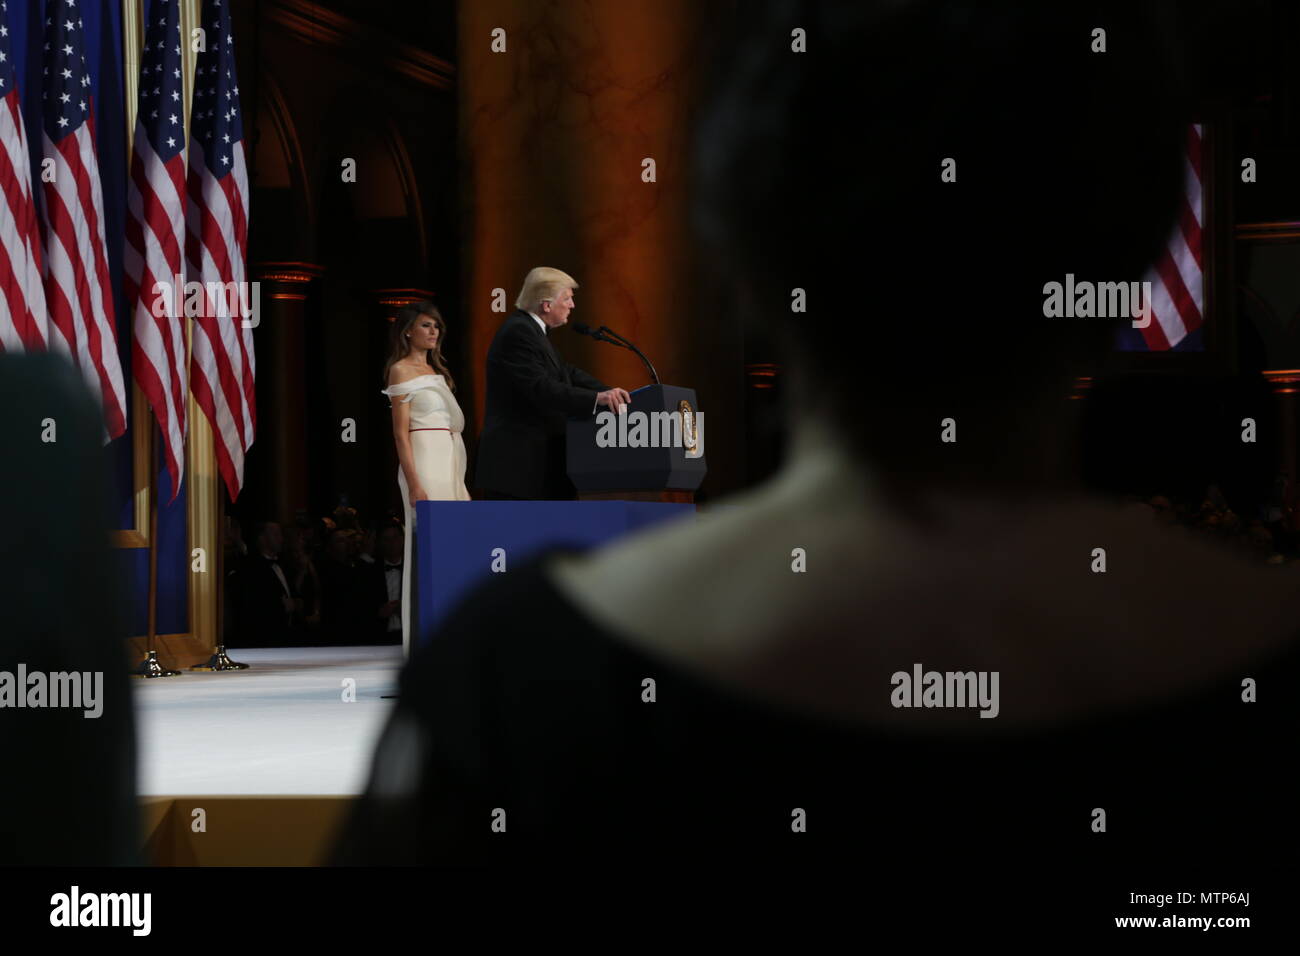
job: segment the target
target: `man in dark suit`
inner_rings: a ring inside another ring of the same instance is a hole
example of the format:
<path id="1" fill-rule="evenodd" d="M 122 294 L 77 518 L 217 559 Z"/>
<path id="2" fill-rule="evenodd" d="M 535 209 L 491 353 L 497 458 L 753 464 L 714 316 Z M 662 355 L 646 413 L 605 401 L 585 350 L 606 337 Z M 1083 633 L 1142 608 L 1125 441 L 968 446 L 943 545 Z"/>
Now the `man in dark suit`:
<path id="1" fill-rule="evenodd" d="M 283 543 L 282 530 L 276 521 L 259 521 L 253 527 L 253 548 L 237 568 L 229 570 L 228 584 L 233 590 L 233 604 L 237 620 L 233 643 L 247 647 L 282 647 L 291 644 L 290 624 L 296 605 L 293 590 L 279 561 Z"/>
<path id="2" fill-rule="evenodd" d="M 403 640 L 401 615 L 403 606 L 401 601 L 404 551 L 404 532 L 402 526 L 394 522 L 384 522 L 377 535 L 376 561 L 362 572 L 368 576 L 367 608 L 370 612 L 370 639 L 377 644 L 401 644 Z"/>
<path id="3" fill-rule="evenodd" d="M 574 306 L 575 280 L 560 270 L 538 267 L 528 273 L 512 314 L 503 322 L 488 351 L 485 421 L 478 448 L 476 483 L 481 499 L 572 499 L 575 491 L 566 471 L 565 424 L 567 416 L 590 416 L 602 405 L 616 413 L 631 400 L 627 390 L 609 387 L 583 371 L 565 363 L 547 337 L 550 331 L 565 325 Z"/>

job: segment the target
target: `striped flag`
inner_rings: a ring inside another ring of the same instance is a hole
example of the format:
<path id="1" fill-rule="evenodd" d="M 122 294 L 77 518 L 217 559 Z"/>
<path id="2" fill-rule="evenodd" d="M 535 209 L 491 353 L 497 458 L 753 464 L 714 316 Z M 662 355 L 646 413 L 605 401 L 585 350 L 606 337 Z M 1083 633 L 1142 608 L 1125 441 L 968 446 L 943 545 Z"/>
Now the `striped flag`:
<path id="1" fill-rule="evenodd" d="M 164 458 L 171 477 L 172 501 L 179 491 L 183 469 L 186 427 L 187 363 L 183 310 L 179 307 L 180 291 L 173 286 L 183 279 L 185 169 L 183 151 L 185 145 L 179 0 L 154 0 L 148 11 L 154 16 L 146 26 L 128 192 L 124 270 L 127 299 L 133 311 L 132 365 L 134 377 L 151 404 L 161 432 Z M 172 294 L 155 294 L 155 283 L 165 284 L 160 291 Z"/>
<path id="2" fill-rule="evenodd" d="M 46 6 L 43 61 L 42 147 L 45 161 L 53 163 L 52 181 L 43 181 L 44 292 L 49 314 L 49 349 L 64 353 L 74 362 L 101 403 L 107 439 L 117 438 L 125 431 L 125 390 L 118 352 L 112 287 L 105 249 L 102 196 L 93 119 L 91 81 L 83 52 L 83 25 L 79 11 L 80 0 L 64 0 Z"/>
<path id="3" fill-rule="evenodd" d="M 1172 349 L 1202 326 L 1204 313 L 1202 242 L 1203 231 L 1202 126 L 1193 124 L 1189 129 L 1186 149 L 1184 187 L 1179 217 L 1168 243 L 1143 279 L 1151 284 L 1151 320 L 1148 326 L 1140 331 L 1148 349 L 1155 351 Z"/>
<path id="4" fill-rule="evenodd" d="M 195 78 L 189 156 L 186 256 L 189 280 L 202 282 L 206 291 L 204 315 L 195 319 L 190 374 L 192 391 L 213 429 L 218 464 L 232 500 L 236 499 L 243 484 L 245 454 L 253 442 L 255 426 L 254 357 L 252 329 L 242 320 L 239 294 L 232 303 L 220 289 L 245 289 L 246 275 L 248 188 L 229 11 L 219 0 L 204 0 L 200 20 L 206 31 L 206 50 L 199 54 Z"/>
<path id="5" fill-rule="evenodd" d="M 0 216 L 0 353 L 44 350 L 48 336 L 38 218 L 31 184 L 30 157 L 22 115 L 11 43 L 7 2 L 0 0 L 0 190 L 3 194 L 4 214 Z"/>

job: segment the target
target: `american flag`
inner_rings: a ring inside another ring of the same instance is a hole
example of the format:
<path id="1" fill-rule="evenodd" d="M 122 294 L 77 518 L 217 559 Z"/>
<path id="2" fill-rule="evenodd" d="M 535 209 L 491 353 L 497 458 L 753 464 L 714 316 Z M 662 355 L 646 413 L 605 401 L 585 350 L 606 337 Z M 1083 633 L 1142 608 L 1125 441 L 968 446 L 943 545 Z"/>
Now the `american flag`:
<path id="1" fill-rule="evenodd" d="M 1172 349 L 1202 326 L 1204 311 L 1202 241 L 1203 229 L 1202 128 L 1199 124 L 1189 127 L 1186 149 L 1184 186 L 1179 216 L 1167 245 L 1143 279 L 1151 284 L 1151 320 L 1148 326 L 1140 330 L 1148 349 L 1155 351 Z"/>
<path id="2" fill-rule="evenodd" d="M 125 431 L 125 391 L 117 344 L 113 292 L 105 249 L 102 188 L 100 182 L 93 117 L 91 81 L 83 52 L 83 24 L 79 14 L 79 0 L 61 0 L 46 6 L 43 63 L 43 157 L 53 163 L 53 181 L 43 182 L 44 288 L 49 315 L 50 349 L 68 354 L 101 402 L 107 438 L 116 438 Z"/>
<path id="3" fill-rule="evenodd" d="M 204 0 L 200 20 L 206 31 L 206 50 L 199 54 L 195 78 L 189 155 L 186 257 L 189 281 L 200 281 L 208 291 L 204 315 L 195 319 L 190 373 L 192 392 L 213 427 L 218 464 L 232 500 L 236 499 L 243 482 L 244 457 L 253 440 L 255 427 L 254 358 L 252 329 L 241 319 L 238 299 L 220 315 L 212 283 L 221 283 L 221 288 L 246 288 L 248 186 L 229 13 L 220 0 Z"/>
<path id="4" fill-rule="evenodd" d="M 174 499 L 180 488 L 186 427 L 186 350 L 183 309 L 178 308 L 179 293 L 173 286 L 182 275 L 185 179 L 183 149 L 185 144 L 179 0 L 153 0 L 149 13 L 157 15 L 146 25 L 128 192 L 124 270 L 127 299 L 133 310 L 133 374 L 153 408 L 159 426 Z M 164 283 L 161 294 L 154 294 L 155 283 Z"/>
<path id="5" fill-rule="evenodd" d="M 42 260 L 37 213 L 31 186 L 30 161 L 10 40 L 8 4 L 0 0 L 0 191 L 3 195 L 5 215 L 0 215 L 0 352 L 44 350 L 48 333 L 41 264 Z"/>

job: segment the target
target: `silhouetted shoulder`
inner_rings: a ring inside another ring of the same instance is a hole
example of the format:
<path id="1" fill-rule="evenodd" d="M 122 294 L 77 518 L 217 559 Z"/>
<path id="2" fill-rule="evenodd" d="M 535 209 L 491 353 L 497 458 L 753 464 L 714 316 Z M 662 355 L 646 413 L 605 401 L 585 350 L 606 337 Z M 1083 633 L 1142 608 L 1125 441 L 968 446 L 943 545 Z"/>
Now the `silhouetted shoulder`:
<path id="1" fill-rule="evenodd" d="M 908 727 L 830 720 L 703 674 L 660 652 L 613 635 L 571 602 L 542 571 L 553 551 L 484 582 L 454 610 L 404 671 L 399 704 L 378 748 L 370 784 L 345 838 L 345 862 L 364 864 L 546 860 L 562 850 L 566 859 L 634 859 L 646 850 L 675 861 L 704 854 L 735 860 L 825 861 L 858 852 L 880 855 L 946 852 L 954 845 L 1000 858 L 1067 853 L 1078 873 L 1154 854 L 1172 863 L 1183 853 L 1219 862 L 1264 839 L 1273 818 L 1260 807 L 1287 799 L 1282 763 L 1274 749 L 1296 707 L 1284 690 L 1297 676 L 1296 644 L 1249 672 L 1268 693 L 1258 705 L 1242 701 L 1239 672 L 1195 695 L 1117 716 L 1008 735 L 968 711 L 969 733 L 948 733 L 930 711 L 911 710 Z M 1125 823 L 1100 847 L 1088 825 L 1087 811 L 1104 797 L 1106 810 Z M 1189 844 L 1185 832 L 1203 823 L 1208 808 L 1234 822 L 1228 832 Z M 1248 787 L 1205 754 L 1227 754 L 1256 775 Z M 1008 708 L 1018 693 L 1004 688 Z"/>

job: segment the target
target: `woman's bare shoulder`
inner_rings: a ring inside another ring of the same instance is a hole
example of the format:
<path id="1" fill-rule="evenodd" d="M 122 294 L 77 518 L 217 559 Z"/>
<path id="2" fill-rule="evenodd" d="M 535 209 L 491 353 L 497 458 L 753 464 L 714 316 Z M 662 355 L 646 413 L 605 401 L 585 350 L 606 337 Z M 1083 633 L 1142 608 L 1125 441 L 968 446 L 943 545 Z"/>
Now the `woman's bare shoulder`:
<path id="1" fill-rule="evenodd" d="M 428 374 L 427 371 L 398 363 L 395 363 L 390 369 L 387 384 L 391 386 L 403 383 L 422 376 Z"/>

